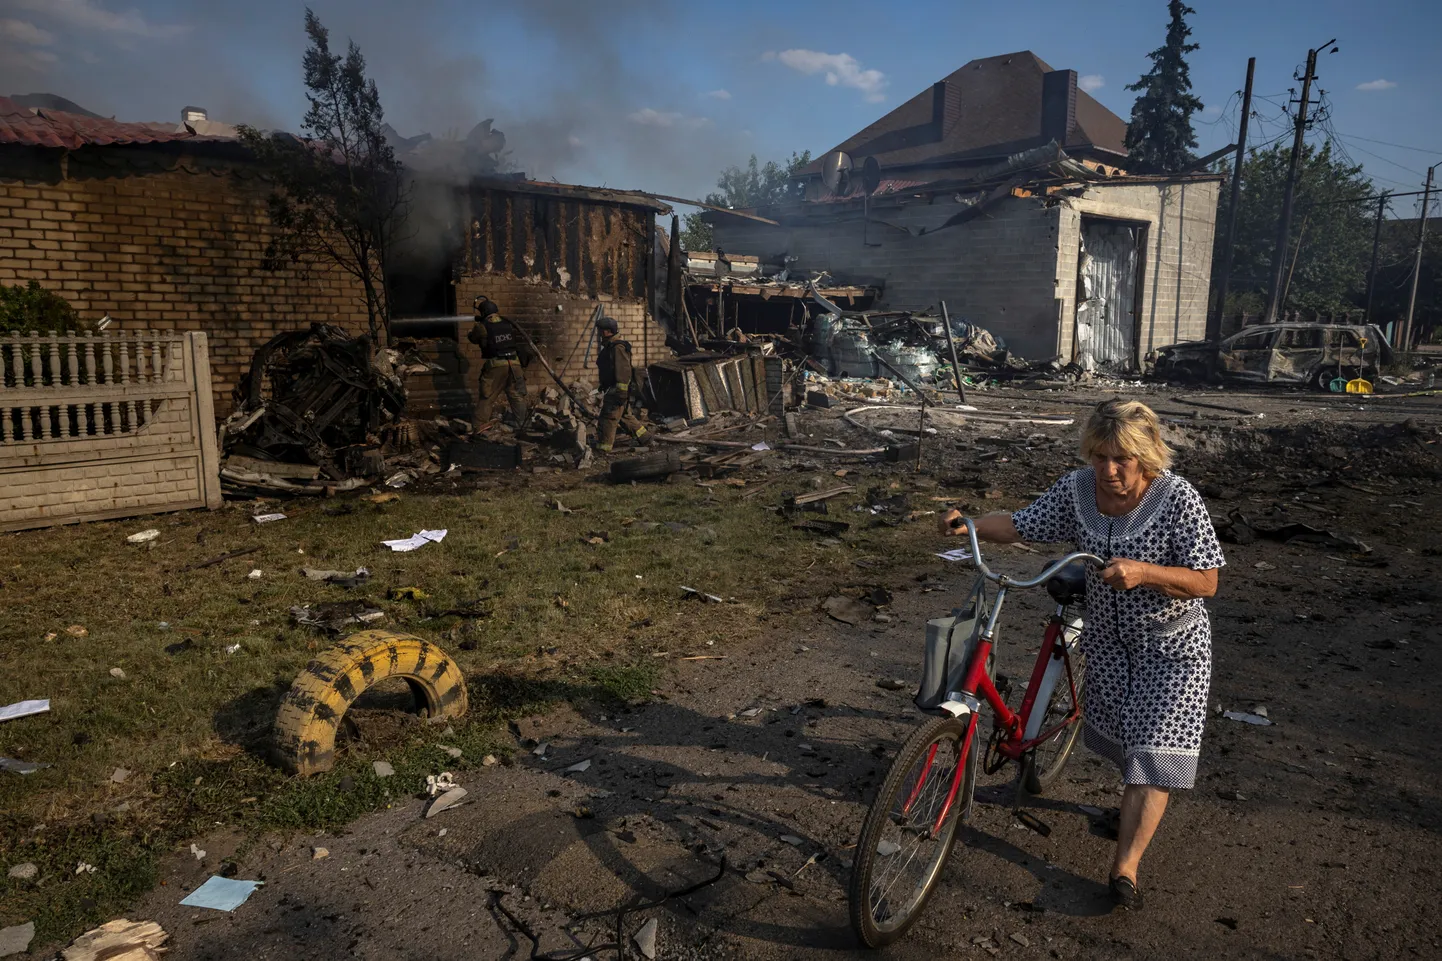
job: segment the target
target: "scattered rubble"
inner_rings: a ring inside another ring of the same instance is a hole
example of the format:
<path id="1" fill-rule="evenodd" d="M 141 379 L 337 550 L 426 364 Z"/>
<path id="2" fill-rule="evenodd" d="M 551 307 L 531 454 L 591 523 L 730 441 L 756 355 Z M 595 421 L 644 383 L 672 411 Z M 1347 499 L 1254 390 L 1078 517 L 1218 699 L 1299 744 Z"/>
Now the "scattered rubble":
<path id="1" fill-rule="evenodd" d="M 385 617 L 384 612 L 367 604 L 362 600 L 300 605 L 290 608 L 290 614 L 297 625 L 317 628 L 331 634 L 341 634 L 349 625 L 373 623 Z"/>

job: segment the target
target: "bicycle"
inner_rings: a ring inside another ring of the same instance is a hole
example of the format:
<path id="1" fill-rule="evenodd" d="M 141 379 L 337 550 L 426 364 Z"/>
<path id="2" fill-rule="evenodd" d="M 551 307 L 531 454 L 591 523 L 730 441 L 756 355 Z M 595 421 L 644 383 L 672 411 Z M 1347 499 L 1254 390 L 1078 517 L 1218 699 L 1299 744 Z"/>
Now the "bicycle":
<path id="1" fill-rule="evenodd" d="M 1083 622 L 1075 608 L 1085 600 L 1085 563 L 1105 565 L 1099 556 L 1078 552 L 1067 555 L 1028 581 L 992 572 L 984 562 L 973 521 L 963 517 L 978 575 L 967 606 L 928 624 L 927 653 L 915 703 L 933 718 L 906 740 L 870 808 L 857 843 L 850 888 L 850 921 L 859 940 L 867 947 L 880 948 L 901 938 L 919 919 L 956 840 L 959 823 L 970 818 L 977 763 L 977 730 L 983 701 L 992 709 L 994 726 L 987 746 L 986 773 L 994 773 L 1013 760 L 1020 766 L 1016 813 L 1023 823 L 1046 836 L 1051 829 L 1020 809 L 1021 789 L 1038 796 L 1055 783 L 1074 748 L 1080 729 L 1083 690 L 1082 657 L 1075 649 Z M 999 690 L 992 671 L 997 622 L 1008 590 L 1034 588 L 1044 583 L 1056 604 L 1019 709 L 1014 712 L 1005 704 L 1006 679 Z M 998 585 L 993 599 L 987 599 L 987 582 Z"/>

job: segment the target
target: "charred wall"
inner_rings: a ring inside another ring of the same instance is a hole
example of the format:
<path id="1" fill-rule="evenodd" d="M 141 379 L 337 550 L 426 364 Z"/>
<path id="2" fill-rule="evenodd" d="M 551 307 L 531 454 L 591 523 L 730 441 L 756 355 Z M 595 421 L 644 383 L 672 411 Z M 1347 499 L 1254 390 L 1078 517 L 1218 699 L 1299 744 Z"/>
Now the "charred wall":
<path id="1" fill-rule="evenodd" d="M 576 295 L 595 298 L 603 294 L 619 300 L 645 300 L 648 292 L 648 273 L 653 242 L 654 218 L 653 210 L 579 198 L 567 198 L 477 187 L 469 192 L 470 228 L 463 254 L 463 273 L 500 273 L 562 289 Z"/>
<path id="2" fill-rule="evenodd" d="M 552 366 L 567 380 L 594 383 L 595 346 L 591 341 L 590 317 L 597 303 L 618 322 L 638 364 L 670 357 L 664 326 L 654 321 L 649 304 L 655 209 L 578 195 L 560 196 L 489 186 L 473 186 L 464 196 L 469 225 L 455 271 L 455 302 L 459 312 L 468 313 L 475 295 L 485 295 L 496 303 L 504 315 L 520 324 L 536 342 Z M 461 342 L 468 373 L 479 368 L 479 356 L 472 344 Z M 538 365 L 527 377 L 533 391 L 550 382 Z"/>

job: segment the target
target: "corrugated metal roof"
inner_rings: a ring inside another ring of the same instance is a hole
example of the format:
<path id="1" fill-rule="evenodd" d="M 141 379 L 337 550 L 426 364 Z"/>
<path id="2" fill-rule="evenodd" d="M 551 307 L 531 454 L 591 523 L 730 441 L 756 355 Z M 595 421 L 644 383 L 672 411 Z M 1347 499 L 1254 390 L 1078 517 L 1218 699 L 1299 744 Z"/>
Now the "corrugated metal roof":
<path id="1" fill-rule="evenodd" d="M 475 177 L 470 182 L 471 186 L 499 190 L 623 204 L 647 208 L 660 213 L 670 213 L 671 207 L 645 192 L 528 180 L 523 177 L 502 175 L 493 177 Z"/>
<path id="2" fill-rule="evenodd" d="M 230 138 L 198 136 L 182 129 L 178 133 L 171 124 L 122 122 L 57 111 L 28 109 L 7 98 L 0 97 L 0 144 L 17 144 L 29 146 L 75 149 L 88 145 L 150 144 L 183 141 L 191 142 L 224 141 Z"/>

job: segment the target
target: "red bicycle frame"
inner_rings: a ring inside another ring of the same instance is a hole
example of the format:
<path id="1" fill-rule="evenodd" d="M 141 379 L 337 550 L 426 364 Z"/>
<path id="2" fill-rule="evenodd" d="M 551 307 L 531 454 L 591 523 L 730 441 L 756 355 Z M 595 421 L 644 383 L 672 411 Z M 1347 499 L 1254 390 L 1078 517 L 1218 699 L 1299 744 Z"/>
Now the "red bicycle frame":
<path id="1" fill-rule="evenodd" d="M 972 653 L 962 690 L 979 707 L 978 695 L 990 706 L 995 715 L 997 727 L 1005 732 L 996 749 L 1011 760 L 1017 760 L 1079 719 L 1081 710 L 1070 660 L 1063 636 L 1064 622 L 1060 605 L 1050 620 L 1019 711 L 1014 713 L 1002 699 L 986 668 L 993 646 L 995 615 L 1000 609 L 1005 589 L 996 598 L 993 616 Z M 1049 663 L 1059 657 L 1064 664 L 1072 707 L 1064 719 L 1029 740 L 1023 736 Z M 971 711 L 967 731 L 949 792 L 932 830 L 940 832 L 963 782 L 969 753 L 975 746 L 978 713 L 974 706 Z M 921 774 L 903 810 L 909 810 L 925 780 L 935 756 L 937 745 L 933 745 Z"/>

